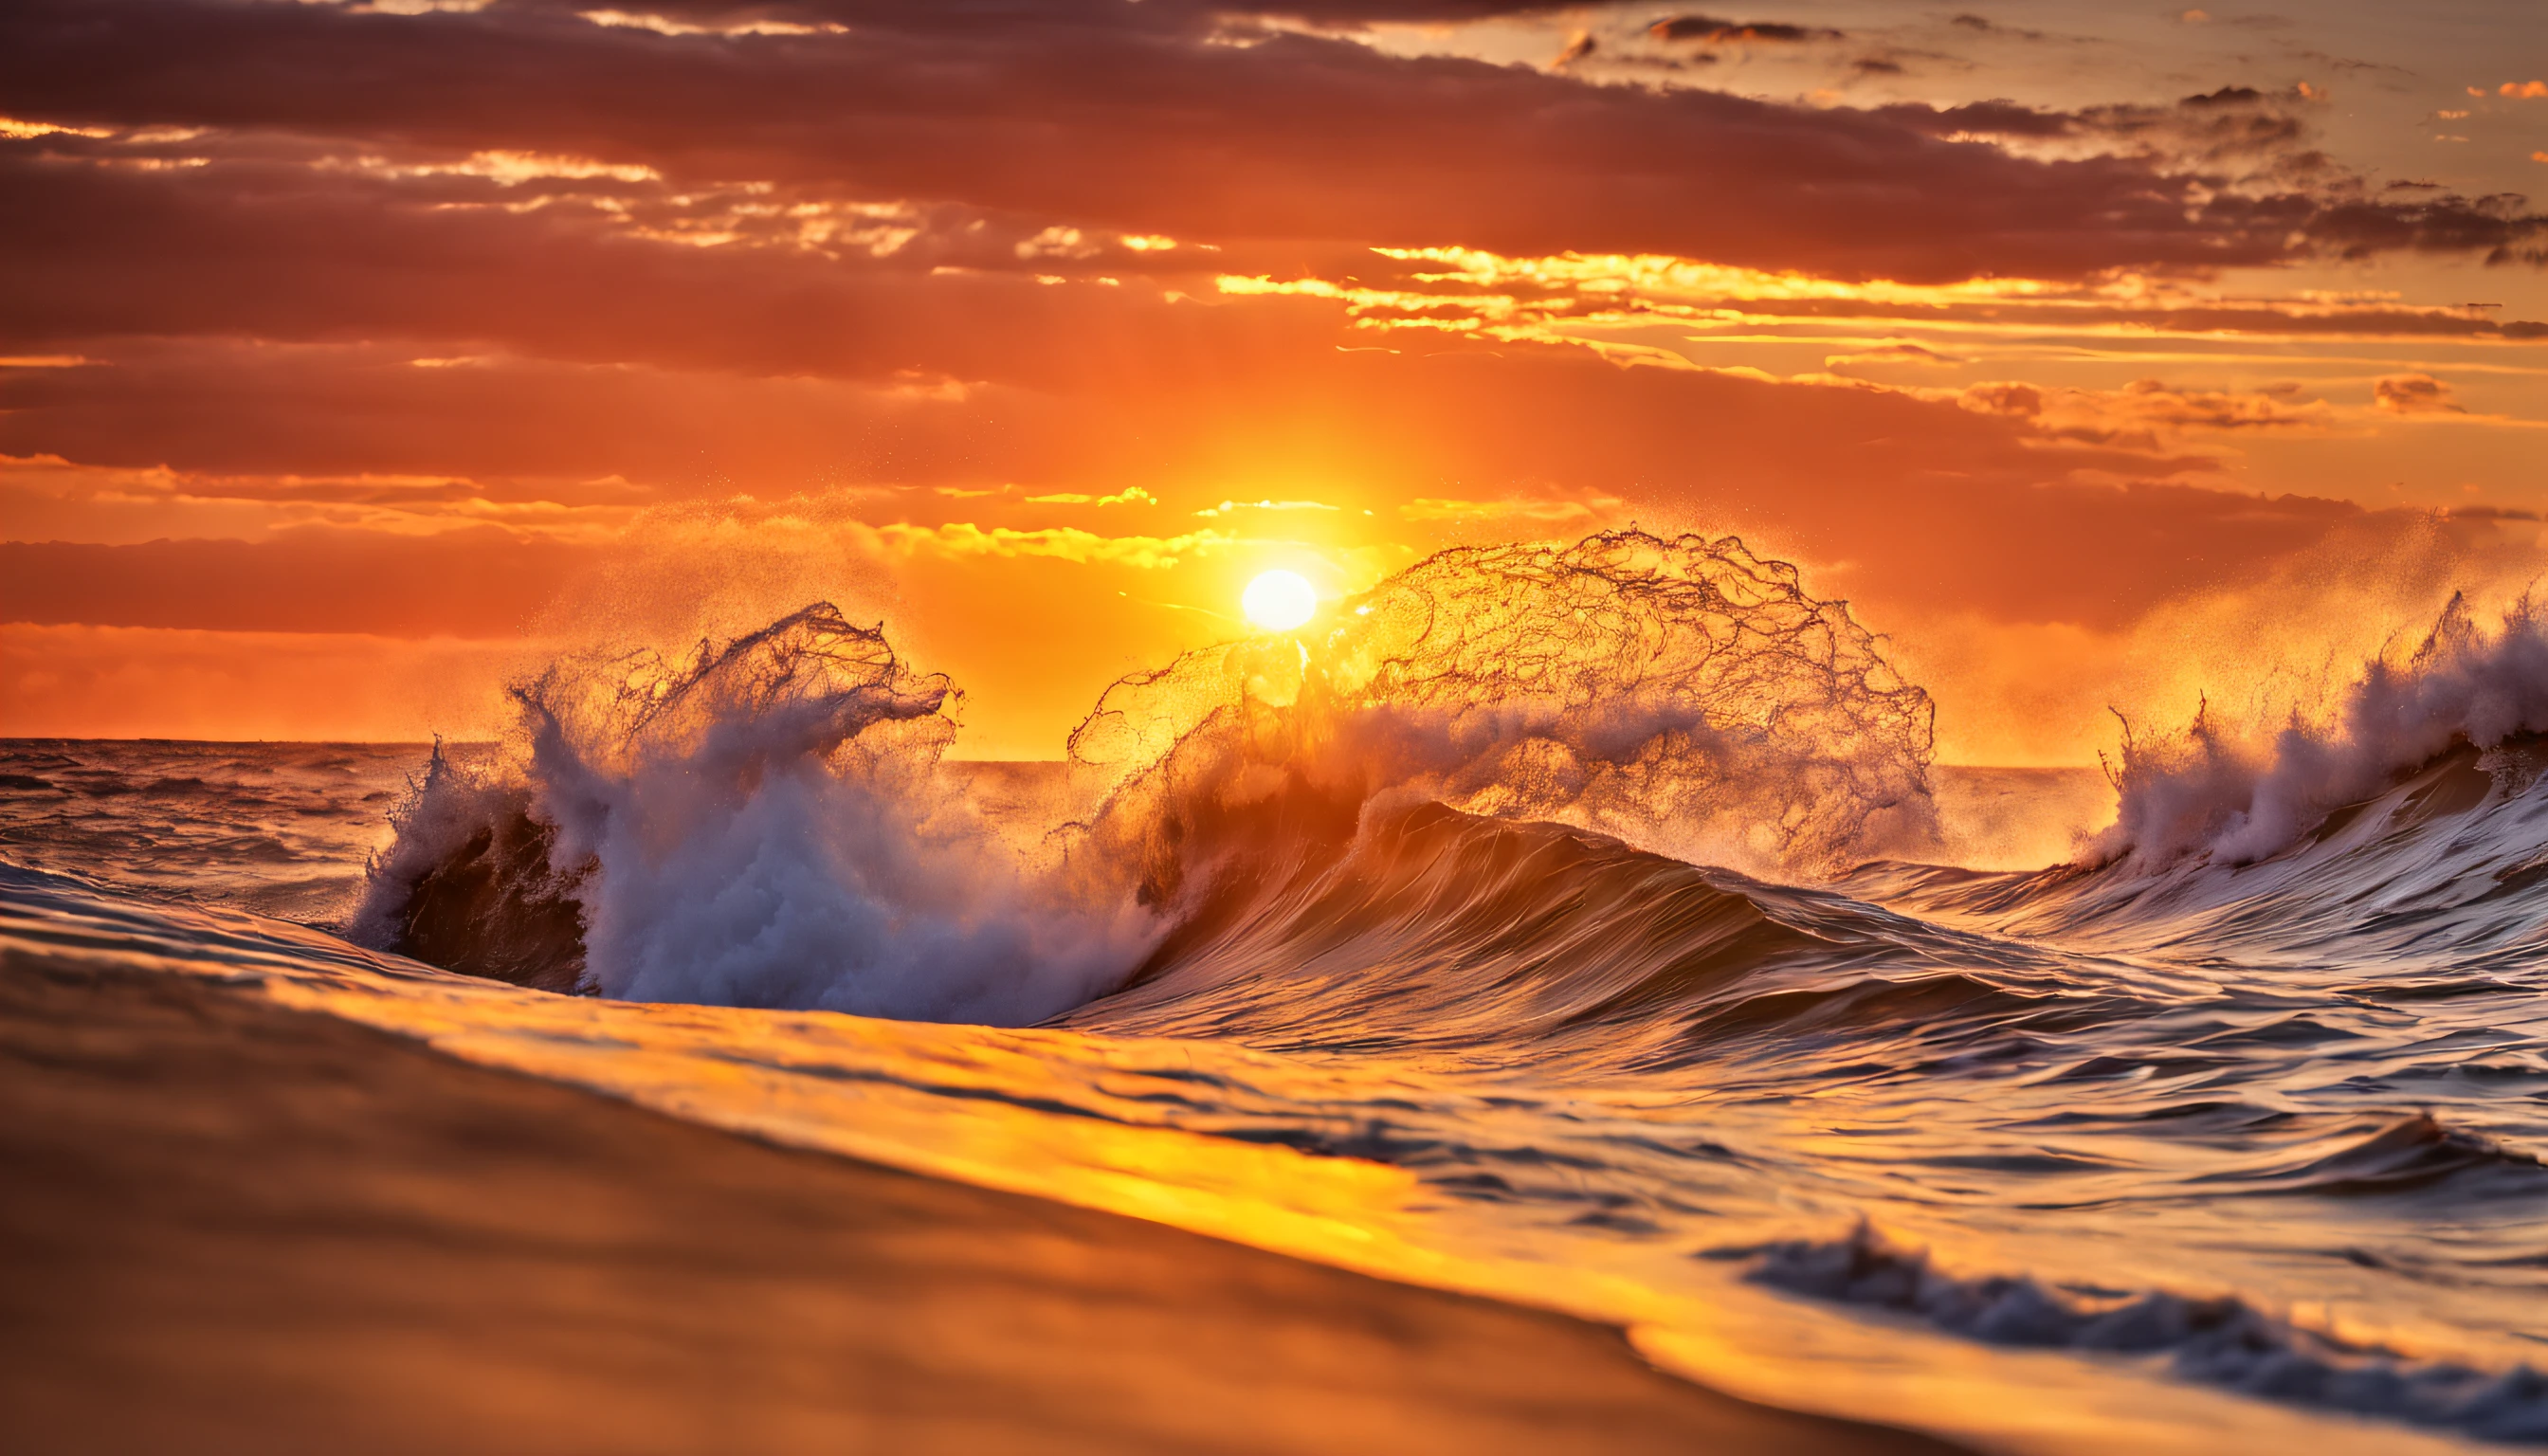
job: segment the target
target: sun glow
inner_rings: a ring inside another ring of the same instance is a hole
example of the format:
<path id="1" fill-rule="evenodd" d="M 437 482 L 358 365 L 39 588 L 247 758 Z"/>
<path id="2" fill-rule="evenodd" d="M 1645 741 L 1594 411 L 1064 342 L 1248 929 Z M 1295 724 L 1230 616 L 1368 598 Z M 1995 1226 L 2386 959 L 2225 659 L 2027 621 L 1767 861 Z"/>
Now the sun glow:
<path id="1" fill-rule="evenodd" d="M 1307 580 L 1294 572 L 1278 569 L 1264 572 L 1253 579 L 1242 592 L 1241 605 L 1246 618 L 1257 627 L 1276 632 L 1288 632 L 1304 624 L 1315 614 L 1318 604 L 1317 592 Z"/>

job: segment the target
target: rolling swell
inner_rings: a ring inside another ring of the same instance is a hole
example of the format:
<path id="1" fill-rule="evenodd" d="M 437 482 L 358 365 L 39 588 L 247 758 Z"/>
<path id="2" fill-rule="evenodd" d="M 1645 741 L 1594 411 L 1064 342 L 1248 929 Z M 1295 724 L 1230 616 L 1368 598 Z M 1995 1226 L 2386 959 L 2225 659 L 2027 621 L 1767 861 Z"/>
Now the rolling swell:
<path id="1" fill-rule="evenodd" d="M 1910 1062 L 1975 1042 L 2086 1025 L 2136 1009 L 2130 997 L 2083 988 L 2057 964 L 2016 946 L 1947 933 L 1830 894 L 1780 887 L 1641 851 L 1604 836 L 1545 823 L 1498 821 L 1430 804 L 1373 814 L 1345 842 L 1287 838 L 1272 827 L 1209 869 L 1208 884 L 1120 992 L 1061 1018 L 1059 1024 L 1133 1034 L 1234 1037 L 1271 1047 L 1428 1053 L 1504 1062 L 1520 1050 L 1537 1069 L 1661 1069 L 1726 1055 L 1804 1058 L 1865 1039 L 1883 1040 Z"/>

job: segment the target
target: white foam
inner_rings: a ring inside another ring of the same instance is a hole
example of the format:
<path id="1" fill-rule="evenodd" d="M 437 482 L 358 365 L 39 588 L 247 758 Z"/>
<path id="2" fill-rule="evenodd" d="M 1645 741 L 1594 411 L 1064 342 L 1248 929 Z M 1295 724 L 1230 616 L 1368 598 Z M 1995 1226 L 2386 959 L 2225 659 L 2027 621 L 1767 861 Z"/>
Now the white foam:
<path id="1" fill-rule="evenodd" d="M 2516 601 L 2491 632 L 2475 624 L 2462 597 L 2454 596 L 2427 637 L 2405 659 L 2368 662 L 2330 714 L 2316 721 L 2293 717 L 2266 734 L 2245 735 L 2203 714 L 2181 735 L 2152 741 L 2129 735 L 2114 774 L 2120 798 L 2117 820 L 2085 847 L 2093 863 L 2129 862 L 2154 868 L 2198 856 L 2223 864 L 2250 864 L 2292 846 L 2335 808 L 2372 797 L 2400 774 L 2427 764 L 2457 744 L 2490 749 L 2516 735 L 2548 731 L 2548 622 L 2527 595 Z"/>

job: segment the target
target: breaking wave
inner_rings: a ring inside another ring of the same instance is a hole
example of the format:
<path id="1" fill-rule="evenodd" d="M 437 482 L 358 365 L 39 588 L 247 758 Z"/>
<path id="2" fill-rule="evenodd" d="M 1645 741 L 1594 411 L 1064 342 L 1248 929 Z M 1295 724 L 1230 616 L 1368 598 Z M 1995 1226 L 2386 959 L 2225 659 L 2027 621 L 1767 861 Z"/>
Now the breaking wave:
<path id="1" fill-rule="evenodd" d="M 2127 737 L 2111 774 L 2121 798 L 2117 821 L 2089 845 L 2089 861 L 2157 868 L 2191 858 L 2231 865 L 2255 862 L 2290 848 L 2338 808 L 2368 799 L 2403 775 L 2423 769 L 2456 747 L 2486 750 L 2548 730 L 2548 618 L 2527 594 L 2508 607 L 2492 631 L 2480 626 L 2463 596 L 2454 596 L 2421 642 L 2401 659 L 2375 658 L 2344 690 L 2334 711 L 2317 722 L 2296 714 L 2269 734 L 2244 736 L 2213 723 L 2208 706 L 2182 734 L 2159 738 Z"/>
<path id="2" fill-rule="evenodd" d="M 875 628 L 860 627 L 819 603 L 744 637 L 673 660 L 651 652 L 570 659 L 514 689 L 521 723 L 512 759 L 494 773 L 467 773 L 438 753 L 406 808 L 351 930 L 356 941 L 543 989 L 589 989 L 620 999 L 827 1009 L 878 1016 L 1016 1024 L 1046 1018 L 1099 991 L 1143 945 L 1146 917 L 1070 900 L 937 780 L 939 759 L 955 732 L 950 682 L 910 671 Z"/>
<path id="3" fill-rule="evenodd" d="M 473 773 L 437 755 L 402 813 L 353 927 L 362 942 L 523 984 L 636 999 L 823 1008 L 888 1016 L 1016 1024 L 1044 1019 L 1124 983 L 1157 941 L 1232 875 L 1263 880 L 1288 857 L 1340 854 L 1371 816 L 1431 802 L 1478 817 L 1565 822 L 1691 857 L 1801 874 L 1831 872 L 1878 851 L 1930 843 L 1930 700 L 1895 675 L 1845 606 L 1806 595 L 1792 567 L 1756 558 L 1738 540 L 1616 532 L 1566 546 L 1448 550 L 1337 605 L 1327 628 L 1221 644 L 1114 683 L 1070 739 L 1071 774 L 1094 810 L 1039 836 L 984 822 L 939 763 L 956 730 L 953 684 L 901 663 L 883 635 L 817 603 L 748 636 L 673 659 L 651 652 L 570 658 L 513 690 L 521 723 L 501 768 Z"/>
<path id="4" fill-rule="evenodd" d="M 1114 776 L 1115 788 L 1091 827 L 1100 846 L 1140 865 L 1148 898 L 1170 896 L 1218 817 L 1288 792 L 1339 806 L 1341 811 L 1434 801 L 1476 816 L 1571 823 L 1683 858 L 1792 874 L 1830 873 L 1879 854 L 1932 843 L 1936 827 L 1927 778 L 1934 709 L 1925 691 L 1900 680 L 1845 605 L 1808 596 L 1793 566 L 1757 557 L 1736 538 L 1661 538 L 1630 530 L 1593 536 L 1568 548 L 1519 545 L 1447 550 L 1339 604 L 1327 631 L 1220 644 L 1114 683 L 1069 741 L 1071 760 Z"/>

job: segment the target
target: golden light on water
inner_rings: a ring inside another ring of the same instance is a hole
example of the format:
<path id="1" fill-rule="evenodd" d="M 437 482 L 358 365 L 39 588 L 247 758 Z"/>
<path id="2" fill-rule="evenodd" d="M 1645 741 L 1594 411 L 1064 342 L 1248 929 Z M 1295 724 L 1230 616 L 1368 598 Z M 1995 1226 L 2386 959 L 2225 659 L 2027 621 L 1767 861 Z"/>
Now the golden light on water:
<path id="1" fill-rule="evenodd" d="M 1248 621 L 1261 628 L 1277 632 L 1291 631 L 1306 623 L 1316 612 L 1319 598 L 1313 586 L 1298 573 L 1277 569 L 1263 572 L 1252 580 L 1242 593 L 1241 606 Z"/>

